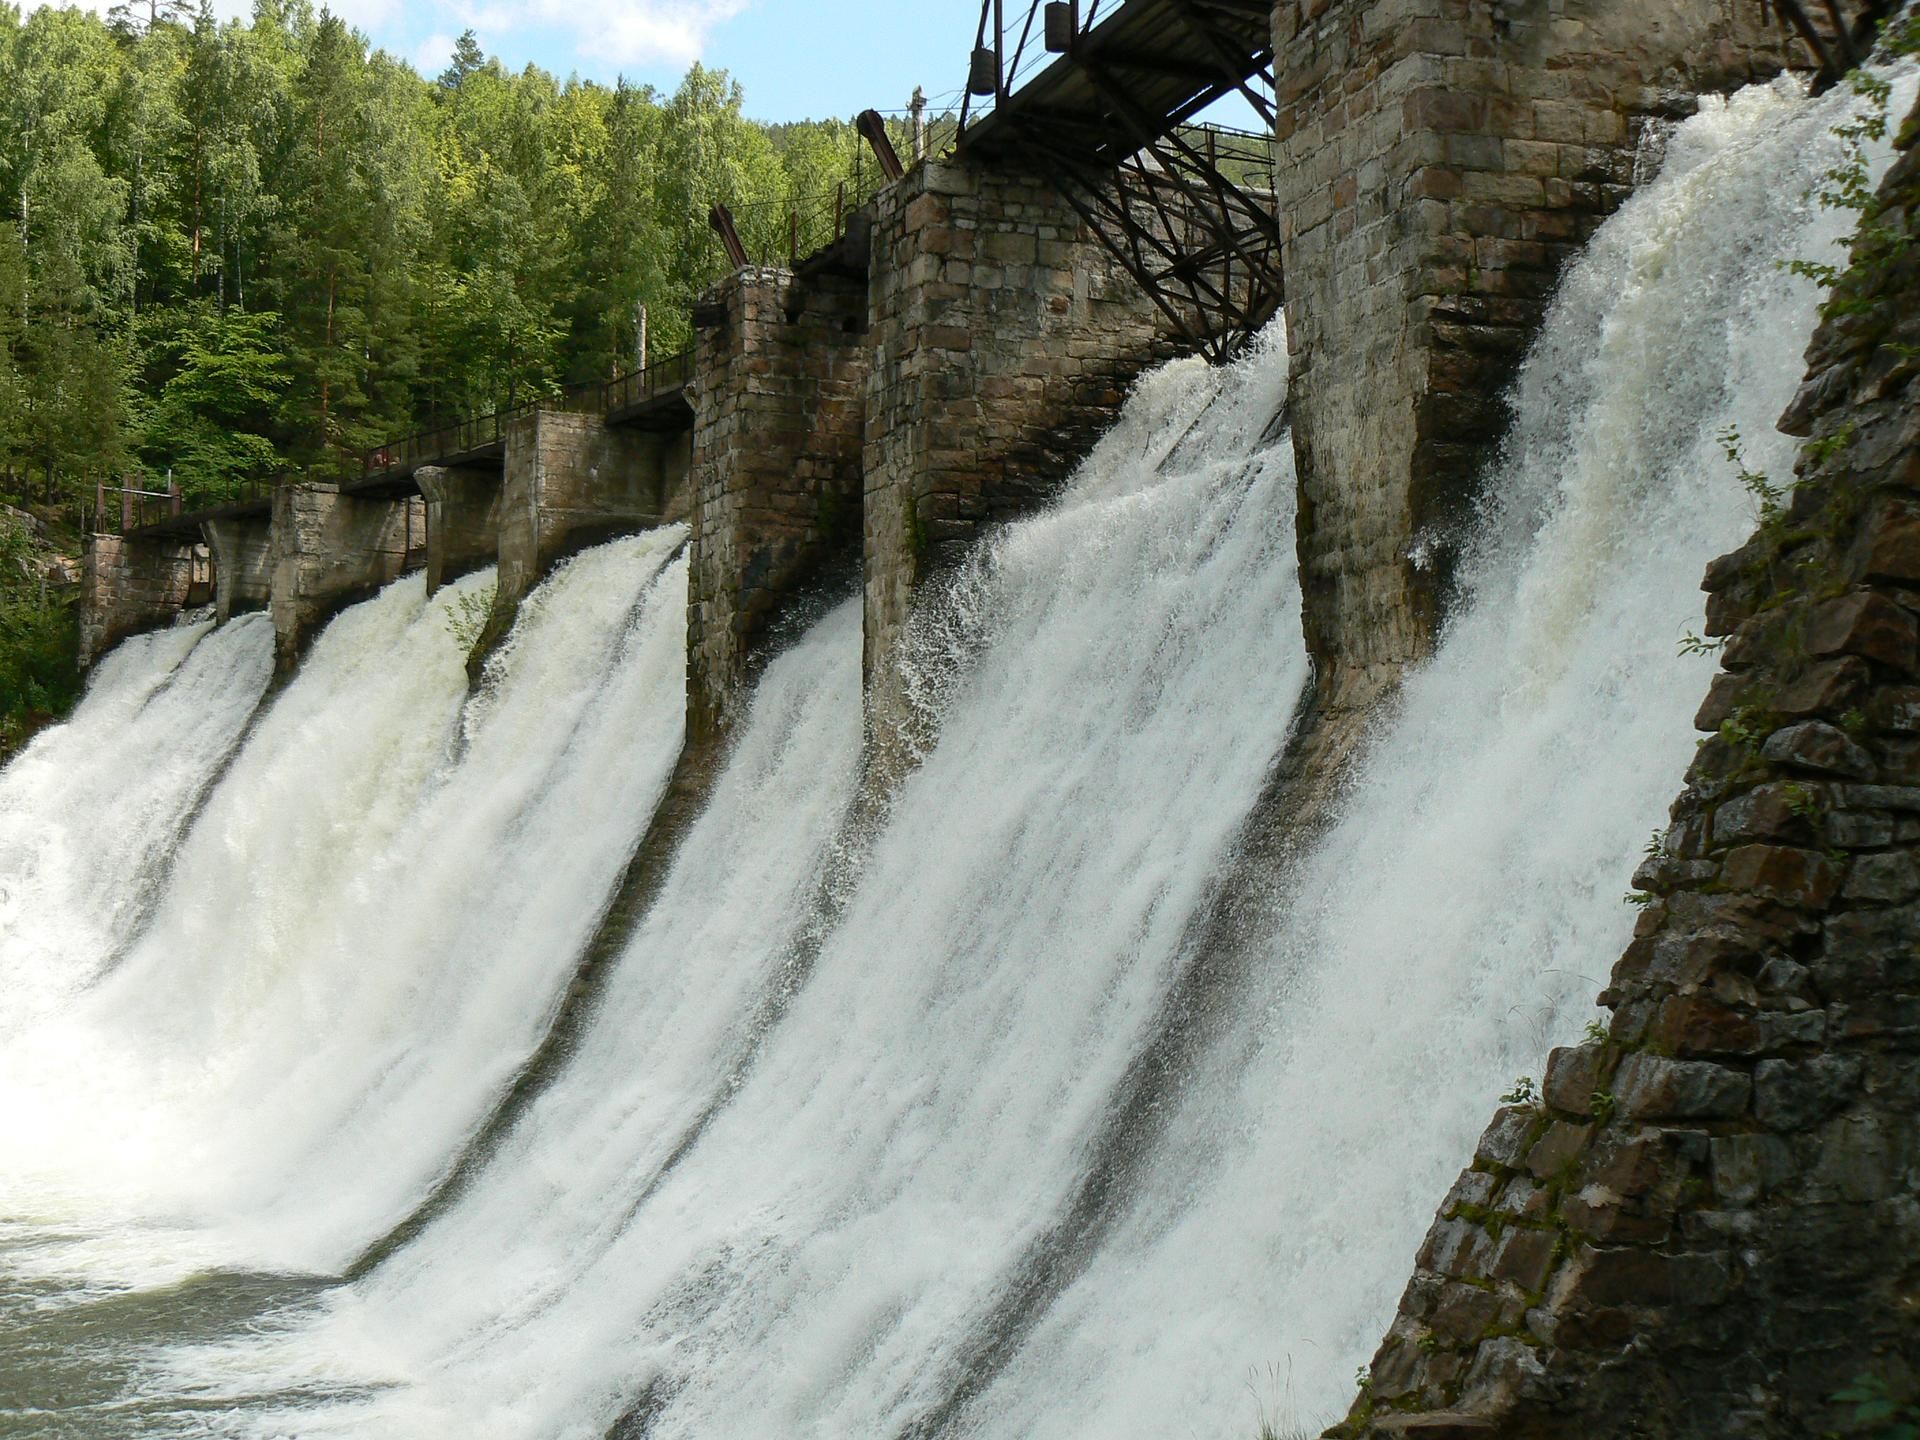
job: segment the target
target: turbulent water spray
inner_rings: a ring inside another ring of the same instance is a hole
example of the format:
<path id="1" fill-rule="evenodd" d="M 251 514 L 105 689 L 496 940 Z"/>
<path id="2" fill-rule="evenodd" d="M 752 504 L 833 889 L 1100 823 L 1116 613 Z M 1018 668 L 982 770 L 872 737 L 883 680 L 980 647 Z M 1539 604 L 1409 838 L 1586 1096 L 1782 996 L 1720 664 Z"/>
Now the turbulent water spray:
<path id="1" fill-rule="evenodd" d="M 1431 664 L 1407 683 L 1397 719 L 1373 739 L 1362 779 L 1332 832 L 1288 881 L 1292 900 L 1259 986 L 1241 1004 L 1242 1034 L 1212 1055 L 1127 1221 L 970 1418 L 969 1434 L 1015 1437 L 1253 1432 L 1260 1415 L 1307 1430 L 1338 1416 L 1390 1317 L 1422 1232 L 1504 1087 L 1579 1033 L 1634 920 L 1621 895 L 1693 752 L 1692 718 L 1713 666 L 1676 645 L 1700 620 L 1699 576 L 1708 560 L 1741 541 L 1757 519 L 1717 436 L 1737 426 L 1751 467 L 1788 478 L 1796 445 L 1773 426 L 1798 384 L 1819 296 L 1779 262 L 1827 256 L 1847 217 L 1821 211 L 1807 193 L 1840 152 L 1831 131 L 1846 97 L 1808 105 L 1786 84 L 1709 102 L 1670 139 L 1664 172 L 1611 219 L 1567 277 L 1518 384 L 1516 427 L 1495 475 L 1463 605 Z"/>
<path id="2" fill-rule="evenodd" d="M 181 827 L 233 749 L 272 675 L 272 631 L 264 616 L 246 616 L 216 632 L 205 622 L 162 630 L 127 641 L 101 661 L 72 720 L 43 734 L 0 775 L 0 1040 L 90 980 L 117 956 L 150 906 Z"/>
<path id="3" fill-rule="evenodd" d="M 181 1378 L 201 1388 L 389 1384 L 370 1401 L 262 1421 L 261 1433 L 600 1435 L 623 1413 L 655 1434 L 888 1433 L 941 1401 L 957 1379 L 954 1341 L 994 1309 L 998 1291 L 1072 1197 L 1112 1087 L 1154 1024 L 1180 961 L 1181 940 L 1284 737 L 1304 676 L 1292 573 L 1290 444 L 1269 430 L 1285 395 L 1279 335 L 1230 374 L 1187 362 L 1153 377 L 1060 506 L 1006 532 L 947 592 L 918 662 L 939 698 L 940 742 L 903 788 L 803 986 L 769 1010 L 857 755 L 857 625 L 842 612 L 768 673 L 740 752 L 703 820 L 728 847 L 691 839 L 577 1055 L 459 1207 L 310 1324 L 280 1337 L 277 1372 L 256 1343 L 175 1357 Z M 829 661 L 831 708 L 780 745 L 782 769 L 752 771 L 792 707 L 780 688 Z"/>
<path id="4" fill-rule="evenodd" d="M 674 558 L 682 533 L 668 529 L 578 556 L 530 598 L 474 700 L 467 697 L 462 600 L 483 596 L 491 575 L 470 576 L 428 602 L 417 576 L 340 615 L 249 740 L 181 849 L 166 902 L 114 975 L 10 1046 L 0 1059 L 2 1207 L 72 1231 L 70 1244 L 38 1247 L 31 1263 L 121 1282 L 155 1282 L 210 1266 L 334 1272 L 418 1203 L 539 1038 L 679 750 L 685 562 Z"/>
<path id="5" fill-rule="evenodd" d="M 1282 876 L 1277 928 L 1181 1087 L 1130 1097 L 1132 1067 L 1168 1026 L 1194 942 L 1307 681 L 1298 625 L 1282 337 L 1229 372 L 1181 363 L 1151 375 L 1059 505 L 998 535 L 915 616 L 909 688 L 936 739 L 872 836 L 844 845 L 859 759 L 859 617 L 843 606 L 768 668 L 726 769 L 565 1062 L 446 1206 L 367 1274 L 210 1344 L 174 1332 L 88 1432 L 401 1437 L 1134 1436 L 1253 1433 L 1258 1408 L 1282 1423 L 1326 1418 L 1383 1329 L 1421 1231 L 1501 1087 L 1578 1029 L 1632 921 L 1620 893 L 1683 768 L 1708 662 L 1675 649 L 1699 613 L 1699 571 L 1754 519 L 1716 435 L 1737 425 L 1751 466 L 1784 478 L 1794 447 L 1771 426 L 1797 381 L 1818 297 L 1776 261 L 1822 257 L 1841 224 L 1804 195 L 1835 156 L 1839 96 L 1810 106 L 1783 86 L 1712 103 L 1672 136 L 1665 167 L 1572 269 L 1518 388 L 1518 421 L 1437 657 L 1409 681 L 1331 828 Z M 0 1145 L 36 1163 L 0 1174 L 5 1214 L 34 1209 L 35 1244 L 0 1252 L 12 1272 L 151 1280 L 215 1263 L 335 1268 L 425 1194 L 539 1032 L 677 744 L 683 571 L 662 536 L 628 543 L 613 591 L 568 571 L 473 705 L 413 581 L 341 618 L 256 732 L 191 833 L 159 916 L 107 982 L 0 1052 Z M 1071 1223 L 1134 1102 L 1160 1112 L 1102 1227 Z"/>

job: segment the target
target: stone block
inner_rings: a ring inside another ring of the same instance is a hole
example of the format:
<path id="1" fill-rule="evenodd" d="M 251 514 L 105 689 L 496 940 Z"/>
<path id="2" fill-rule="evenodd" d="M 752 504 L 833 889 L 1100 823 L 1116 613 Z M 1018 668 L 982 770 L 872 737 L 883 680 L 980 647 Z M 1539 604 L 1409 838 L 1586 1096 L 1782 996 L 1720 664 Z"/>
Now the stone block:
<path id="1" fill-rule="evenodd" d="M 1629 1119 L 1728 1118 L 1745 1113 L 1752 1087 L 1746 1073 L 1702 1061 L 1682 1061 L 1640 1052 L 1625 1057 L 1615 1075 L 1614 1088 L 1617 1113 Z"/>
<path id="2" fill-rule="evenodd" d="M 1754 1071 L 1754 1109 L 1761 1123 L 1776 1131 L 1803 1131 L 1811 1129 L 1847 1104 L 1859 1085 L 1864 1067 L 1859 1057 L 1819 1056 L 1795 1061 L 1772 1059 L 1761 1061 Z"/>
<path id="3" fill-rule="evenodd" d="M 1866 780 L 1874 779 L 1875 765 L 1871 755 L 1844 732 L 1832 725 L 1819 721 L 1807 721 L 1777 730 L 1763 746 L 1763 758 L 1772 762 L 1816 772 Z"/>
<path id="4" fill-rule="evenodd" d="M 1840 871 L 1833 861 L 1819 852 L 1780 845 L 1748 844 L 1737 847 L 1728 854 L 1722 870 L 1722 882 L 1731 890 L 1749 893 L 1789 905 L 1811 909 L 1822 909 L 1832 901 L 1839 887 Z"/>
<path id="5" fill-rule="evenodd" d="M 1868 591 L 1860 591 L 1817 605 L 1808 615 L 1803 640 L 1807 654 L 1819 656 L 1842 654 L 1854 655 L 1909 673 L 1913 672 L 1920 649 L 1920 629 L 1912 614 L 1883 595 Z"/>

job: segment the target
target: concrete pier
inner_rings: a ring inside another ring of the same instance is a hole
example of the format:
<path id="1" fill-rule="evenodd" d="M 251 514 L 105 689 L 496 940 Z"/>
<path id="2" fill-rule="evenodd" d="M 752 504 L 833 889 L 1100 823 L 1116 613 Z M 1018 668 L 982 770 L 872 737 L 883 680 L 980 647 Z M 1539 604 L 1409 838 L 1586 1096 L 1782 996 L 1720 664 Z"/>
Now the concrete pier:
<path id="1" fill-rule="evenodd" d="M 492 629 L 503 630 L 519 602 L 560 559 L 611 537 L 687 517 L 685 446 L 676 437 L 606 424 L 599 416 L 540 409 L 515 419 L 507 431 L 498 523 L 499 586 Z"/>
<path id="2" fill-rule="evenodd" d="M 276 662 L 283 673 L 291 670 L 318 628 L 340 608 L 371 595 L 402 573 L 426 531 L 425 505 L 417 496 L 393 498 L 342 494 L 334 485 L 304 483 L 281 486 L 275 490 L 272 513 L 270 607 L 276 634 Z"/>
<path id="3" fill-rule="evenodd" d="M 739 272 L 707 293 L 710 323 L 701 338 L 692 388 L 695 414 L 689 627 L 689 734 L 702 741 L 727 728 L 752 679 L 768 628 L 786 600 L 833 564 L 844 561 L 850 574 L 859 553 L 864 397 L 868 371 L 865 279 L 835 274 L 800 279 L 787 270 L 749 270 Z"/>
<path id="4" fill-rule="evenodd" d="M 1070 205 L 1038 178 L 929 161 L 881 194 L 871 242 L 871 367 L 865 409 L 863 536 L 867 710 L 875 745 L 884 752 L 911 721 L 895 660 L 916 589 L 967 549 L 983 525 L 1029 510 L 1060 484 L 1116 414 L 1133 377 L 1168 352 L 1163 321 L 1148 298 L 1086 230 Z"/>
<path id="5" fill-rule="evenodd" d="M 205 559 L 194 537 L 170 534 L 150 537 L 91 534 L 86 537 L 83 550 L 79 661 L 86 668 L 127 635 L 171 623 L 195 598 L 197 572 L 205 568 Z"/>
<path id="6" fill-rule="evenodd" d="M 480 465 L 423 466 L 413 473 L 426 508 L 426 585 L 429 596 L 445 584 L 472 571 L 494 563 L 498 552 L 502 478 L 498 469 Z"/>
<path id="7" fill-rule="evenodd" d="M 1330 688 L 1359 703 L 1431 651 L 1481 474 L 1508 422 L 1503 394 L 1544 315 L 1562 266 L 1630 192 L 1649 125 L 1694 110 L 1697 96 L 1775 74 L 1788 62 L 1787 30 L 1765 25 L 1765 9 L 1708 0 L 1607 5 L 1568 0 L 1516 6 L 1428 0 L 1279 0 L 1275 8 L 1278 96 L 1276 207 L 1281 218 L 1300 497 L 1298 530 L 1307 645 Z"/>
<path id="8" fill-rule="evenodd" d="M 213 555 L 217 619 L 223 623 L 237 613 L 266 608 L 271 600 L 272 557 L 270 513 L 256 516 L 229 517 L 204 521 L 201 528 Z"/>

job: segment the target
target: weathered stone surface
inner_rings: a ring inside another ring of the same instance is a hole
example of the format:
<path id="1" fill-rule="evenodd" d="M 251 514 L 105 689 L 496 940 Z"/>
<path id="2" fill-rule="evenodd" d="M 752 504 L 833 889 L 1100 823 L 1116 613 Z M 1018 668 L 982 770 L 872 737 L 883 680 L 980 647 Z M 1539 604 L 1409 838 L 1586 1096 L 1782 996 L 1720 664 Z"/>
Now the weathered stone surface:
<path id="1" fill-rule="evenodd" d="M 1839 868 L 1822 853 L 1788 846 L 1750 844 L 1740 846 L 1727 854 L 1721 880 L 1731 888 L 1797 906 L 1816 909 L 1824 907 L 1833 897 L 1839 885 Z"/>
<path id="2" fill-rule="evenodd" d="M 1291 0 L 1276 7 L 1280 118 L 1276 187 L 1283 232 L 1296 452 L 1300 477 L 1299 550 L 1308 648 L 1332 690 L 1363 695 L 1390 684 L 1403 665 L 1426 654 L 1445 604 L 1479 471 L 1506 424 L 1502 394 L 1550 297 L 1558 269 L 1630 190 L 1637 149 L 1651 121 L 1692 110 L 1693 96 L 1772 73 L 1784 62 L 1780 34 L 1764 30 L 1756 13 L 1708 0 L 1653 7 L 1545 0 L 1533 5 L 1433 3 L 1428 0 Z"/>
<path id="3" fill-rule="evenodd" d="M 1162 321 L 1150 301 L 1086 231 L 1071 205 L 1041 178 L 930 162 L 880 194 L 870 244 L 872 364 L 865 405 L 863 539 L 868 723 L 878 770 L 895 773 L 907 764 L 919 728 L 896 663 L 912 598 L 920 586 L 958 558 L 983 525 L 1021 513 L 1054 491 L 1115 414 L 1134 375 L 1168 352 Z M 1025 237 L 1044 237 L 1028 257 Z"/>
<path id="4" fill-rule="evenodd" d="M 1852 655 L 1912 673 L 1920 650 L 1920 631 L 1912 614 L 1885 596 L 1869 590 L 1861 590 L 1814 607 L 1808 617 L 1802 641 L 1809 654 L 1818 656 L 1842 654 Z"/>
<path id="5" fill-rule="evenodd" d="M 1527 1153 L 1526 1166 L 1535 1178 L 1544 1181 L 1557 1178 L 1584 1149 L 1592 1134 L 1592 1126 L 1555 1121 Z"/>
<path id="6" fill-rule="evenodd" d="M 1614 1093 L 1621 1116 L 1640 1119 L 1695 1118 L 1726 1118 L 1744 1113 L 1752 1086 L 1749 1078 L 1741 1071 L 1705 1062 L 1676 1060 L 1642 1052 L 1624 1058 L 1616 1075 Z"/>
<path id="7" fill-rule="evenodd" d="M 1528 1194 L 1529 1224 L 1575 1241 L 1555 1257 L 1516 1335 L 1500 1324 L 1398 1357 L 1392 1425 L 1363 1402 L 1334 1434 L 1387 1436 L 1419 1415 L 1475 1414 L 1502 1440 L 1628 1440 L 1663 1435 L 1788 1440 L 1849 1429 L 1833 1395 L 1863 1372 L 1907 1384 L 1913 1343 L 1913 1254 L 1920 1249 L 1920 744 L 1920 688 L 1911 683 L 1915 632 L 1907 604 L 1920 573 L 1920 363 L 1920 270 L 1909 250 L 1920 200 L 1920 110 L 1881 192 L 1886 231 L 1870 230 L 1808 355 L 1814 373 L 1782 423 L 1809 435 L 1785 534 L 1773 527 L 1709 569 L 1707 585 L 1740 633 L 1700 721 L 1725 732 L 1699 747 L 1658 861 L 1641 872 L 1662 888 L 1640 917 L 1602 1000 L 1615 1010 L 1605 1045 L 1556 1052 L 1548 1069 L 1547 1104 L 1564 1115 L 1594 1072 L 1585 1127 L 1498 1115 L 1475 1164 L 1505 1176 L 1524 1143 L 1552 1178 Z M 1458 1293 L 1429 1285 L 1420 1322 L 1455 1337 L 1477 1316 Z M 1525 1343 L 1533 1368 L 1476 1391 L 1472 1377 L 1512 1364 L 1511 1343 Z M 1498 1246 L 1485 1262 L 1491 1278 L 1509 1265 Z M 1464 1205 L 1455 1219 L 1491 1216 Z"/>
<path id="8" fill-rule="evenodd" d="M 558 561 L 589 546 L 686 516 L 685 470 L 672 459 L 678 440 L 628 428 L 608 426 L 599 416 L 542 409 L 513 417 L 507 425 L 497 524 L 498 577 L 491 631 L 500 632 L 520 602 Z"/>
<path id="9" fill-rule="evenodd" d="M 276 634 L 276 661 L 282 673 L 290 671 L 321 624 L 340 608 L 369 596 L 402 573 L 418 539 L 425 542 L 424 504 L 416 497 L 394 499 L 343 494 L 333 485 L 303 483 L 279 486 L 274 492 L 270 546 L 271 557 L 270 610 Z"/>
<path id="10" fill-rule="evenodd" d="M 1600 1068 L 1603 1056 L 1599 1045 L 1588 1044 L 1576 1047 L 1562 1047 L 1551 1052 L 1542 1085 L 1543 1098 L 1550 1107 L 1582 1116 L 1591 1115 L 1591 1096 L 1600 1085 Z"/>
<path id="11" fill-rule="evenodd" d="M 1541 1126 L 1538 1112 L 1527 1106 L 1510 1106 L 1498 1111 L 1480 1139 L 1476 1152 L 1476 1159 L 1503 1166 L 1516 1167 L 1522 1163 Z"/>
<path id="12" fill-rule="evenodd" d="M 1783 781 L 1755 787 L 1720 804 L 1712 813 L 1711 842 L 1718 848 L 1752 841 L 1805 839 L 1811 830 L 1801 811 L 1805 807 L 1805 787 Z"/>
<path id="13" fill-rule="evenodd" d="M 483 466 L 434 466 L 418 468 L 414 477 L 425 503 L 426 519 L 425 579 L 428 595 L 460 576 L 495 562 L 498 557 L 502 479 L 499 471 Z"/>
<path id="14" fill-rule="evenodd" d="M 1802 1061 L 1762 1060 L 1754 1071 L 1754 1103 L 1756 1116 L 1764 1124 L 1777 1131 L 1807 1130 L 1842 1106 L 1858 1084 L 1864 1068 L 1857 1058 L 1841 1056 L 1820 1056 Z"/>
<path id="15" fill-rule="evenodd" d="M 212 553 L 214 566 L 216 615 L 222 623 L 237 613 L 264 608 L 270 603 L 272 570 L 271 514 L 210 520 L 201 527 Z"/>
<path id="16" fill-rule="evenodd" d="M 1868 903 L 1900 903 L 1920 895 L 1920 861 L 1907 851 L 1859 856 L 1850 864 L 1842 893 L 1845 900 Z"/>
<path id="17" fill-rule="evenodd" d="M 127 635 L 173 621 L 195 593 L 196 576 L 207 568 L 205 553 L 190 539 L 173 536 L 149 538 L 90 533 L 85 539 L 82 561 L 79 663 L 86 667 Z"/>
<path id="18" fill-rule="evenodd" d="M 860 546 L 865 403 L 869 371 L 866 277 L 827 274 L 803 279 L 785 270 L 745 270 L 717 284 L 705 298 L 726 321 L 702 331 L 690 393 L 695 407 L 689 623 L 689 733 L 699 737 L 722 734 L 735 719 L 775 622 L 799 593 L 837 565 L 852 573 Z"/>
<path id="19" fill-rule="evenodd" d="M 1778 730 L 1767 741 L 1762 751 L 1763 759 L 1796 768 L 1862 780 L 1873 780 L 1876 769 L 1871 755 L 1836 726 L 1819 721 L 1807 721 Z"/>

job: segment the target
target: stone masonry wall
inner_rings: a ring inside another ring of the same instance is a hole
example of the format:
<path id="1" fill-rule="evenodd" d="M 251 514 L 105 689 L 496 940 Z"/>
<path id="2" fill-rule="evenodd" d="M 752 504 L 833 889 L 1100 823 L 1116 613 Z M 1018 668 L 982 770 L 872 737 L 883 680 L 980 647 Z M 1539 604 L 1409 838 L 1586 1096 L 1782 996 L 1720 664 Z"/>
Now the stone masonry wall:
<path id="1" fill-rule="evenodd" d="M 502 481 L 499 471 L 483 466 L 432 466 L 419 468 L 414 474 L 425 505 L 426 531 L 426 585 L 429 596 L 445 584 L 483 566 L 494 563 L 498 552 Z"/>
<path id="2" fill-rule="evenodd" d="M 424 503 L 416 497 L 392 499 L 341 494 L 333 485 L 302 483 L 277 486 L 273 495 L 270 609 L 276 633 L 276 662 L 281 673 L 290 672 L 318 627 L 338 610 L 377 591 L 403 573 L 409 556 L 409 536 L 424 533 Z"/>
<path id="3" fill-rule="evenodd" d="M 193 576 L 193 540 L 174 537 L 147 539 L 92 533 L 86 537 L 83 553 L 79 653 L 80 665 L 88 666 L 127 635 L 170 622 L 188 602 Z"/>
<path id="4" fill-rule="evenodd" d="M 1112 420 L 1134 375 L 1169 351 L 1152 303 L 1086 232 L 1071 206 L 1037 179 L 929 161 L 881 194 L 871 237 L 872 365 L 866 404 L 864 535 L 865 655 L 869 725 L 883 754 L 910 721 L 894 663 L 915 589 L 964 550 L 983 525 L 1029 509 L 1058 485 Z"/>
<path id="5" fill-rule="evenodd" d="M 863 411 L 869 359 L 866 344 L 867 285 L 863 278 L 826 275 L 800 279 L 786 270 L 746 269 L 722 281 L 704 297 L 726 320 L 701 331 L 691 394 L 697 415 L 693 443 L 689 650 L 689 732 L 700 740 L 726 729 L 760 659 L 759 644 L 787 598 L 837 560 L 856 561 L 860 538 Z"/>
<path id="6" fill-rule="evenodd" d="M 1539 1103 L 1500 1110 L 1434 1223 L 1361 1399 L 1337 1435 L 1682 1440 L 1865 1434 L 1833 1396 L 1863 1374 L 1910 1398 L 1920 1384 L 1920 245 L 1920 109 L 1881 195 L 1892 244 L 1862 249 L 1810 351 L 1810 375 L 1782 426 L 1808 436 L 1791 502 L 1746 545 L 1707 570 L 1709 632 L 1731 638 L 1697 725 L 1707 732 L 1663 842 L 1634 879 L 1648 904 L 1601 1000 L 1614 1011 L 1605 1037 L 1551 1055 Z"/>
<path id="7" fill-rule="evenodd" d="M 1543 314 L 1559 267 L 1627 193 L 1647 122 L 1692 111 L 1695 96 L 1777 72 L 1783 62 L 1782 30 L 1761 28 L 1762 5 L 1734 0 L 1277 0 L 1274 19 L 1278 62 L 1277 193 L 1284 234 L 1294 431 L 1300 479 L 1299 542 L 1308 647 L 1336 692 L 1363 700 L 1428 652 L 1451 574 L 1456 526 L 1471 505 L 1473 479 L 1508 420 L 1500 397 Z"/>
<path id="8" fill-rule="evenodd" d="M 541 409 L 511 421 L 507 430 L 498 526 L 499 579 L 494 621 L 508 619 L 518 603 L 556 562 L 587 546 L 661 523 L 664 515 L 683 502 L 667 490 L 662 438 L 626 428 L 609 427 L 597 416 Z"/>
<path id="9" fill-rule="evenodd" d="M 237 613 L 268 607 L 271 596 L 272 555 L 270 513 L 254 517 L 235 517 L 206 521 L 201 527 L 214 558 L 216 618 L 223 623 Z"/>

